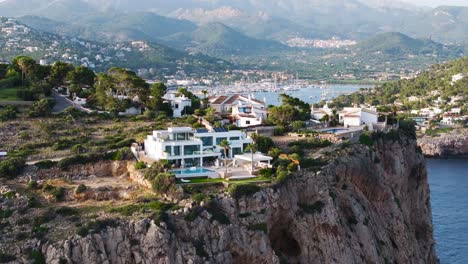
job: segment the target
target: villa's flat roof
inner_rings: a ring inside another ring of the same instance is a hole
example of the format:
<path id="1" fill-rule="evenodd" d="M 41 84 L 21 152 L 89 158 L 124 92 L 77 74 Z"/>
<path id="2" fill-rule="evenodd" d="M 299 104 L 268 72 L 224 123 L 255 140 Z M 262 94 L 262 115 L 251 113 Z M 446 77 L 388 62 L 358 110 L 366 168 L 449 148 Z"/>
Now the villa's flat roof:
<path id="1" fill-rule="evenodd" d="M 246 153 L 244 154 L 235 155 L 235 159 L 238 159 L 251 162 L 254 161 L 270 161 L 274 159 L 272 157 L 261 154 L 253 154 L 253 156 L 252 158 L 252 154 Z"/>

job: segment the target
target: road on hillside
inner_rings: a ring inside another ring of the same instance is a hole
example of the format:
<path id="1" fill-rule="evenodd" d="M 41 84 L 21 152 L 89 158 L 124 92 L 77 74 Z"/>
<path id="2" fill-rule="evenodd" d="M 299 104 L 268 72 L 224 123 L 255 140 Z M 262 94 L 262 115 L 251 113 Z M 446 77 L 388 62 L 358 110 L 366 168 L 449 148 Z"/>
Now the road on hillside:
<path id="1" fill-rule="evenodd" d="M 70 102 L 66 100 L 67 99 L 56 92 L 53 92 L 56 103 L 54 107 L 53 108 L 53 112 L 56 113 L 62 112 L 64 110 L 69 107 L 71 107 L 73 106 Z"/>

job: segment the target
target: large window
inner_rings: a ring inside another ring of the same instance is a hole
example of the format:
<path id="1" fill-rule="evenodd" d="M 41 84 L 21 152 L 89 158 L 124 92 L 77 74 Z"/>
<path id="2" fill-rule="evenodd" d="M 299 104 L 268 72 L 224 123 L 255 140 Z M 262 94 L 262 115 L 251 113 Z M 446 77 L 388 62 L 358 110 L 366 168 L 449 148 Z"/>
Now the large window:
<path id="1" fill-rule="evenodd" d="M 211 146 L 213 146 L 213 137 L 201 137 L 200 139 L 202 140 L 203 144 L 204 147 Z"/>
<path id="2" fill-rule="evenodd" d="M 234 140 L 232 141 L 240 140 L 240 137 L 230 137 L 229 141 L 230 140 Z"/>
<path id="3" fill-rule="evenodd" d="M 242 154 L 242 149 L 240 148 L 232 148 L 232 151 L 233 155 L 237 155 Z"/>
<path id="4" fill-rule="evenodd" d="M 222 138 L 217 138 L 216 141 L 216 145 L 220 145 L 220 144 L 223 140 L 227 140 L 227 138 L 225 137 L 220 137 Z"/>
<path id="5" fill-rule="evenodd" d="M 200 146 L 198 145 L 186 145 L 188 146 L 184 146 L 184 155 L 195 155 L 199 154 L 200 150 Z"/>
<path id="6" fill-rule="evenodd" d="M 188 139 L 187 134 L 188 133 L 177 133 L 176 136 L 176 140 L 179 141 L 183 141 Z"/>
<path id="7" fill-rule="evenodd" d="M 174 154 L 175 156 L 179 156 L 180 154 L 180 146 L 174 146 L 174 150 L 173 148 L 174 152 Z"/>
<path id="8" fill-rule="evenodd" d="M 170 156 L 172 154 L 171 147 L 172 146 L 166 146 L 165 148 L 165 152 Z"/>

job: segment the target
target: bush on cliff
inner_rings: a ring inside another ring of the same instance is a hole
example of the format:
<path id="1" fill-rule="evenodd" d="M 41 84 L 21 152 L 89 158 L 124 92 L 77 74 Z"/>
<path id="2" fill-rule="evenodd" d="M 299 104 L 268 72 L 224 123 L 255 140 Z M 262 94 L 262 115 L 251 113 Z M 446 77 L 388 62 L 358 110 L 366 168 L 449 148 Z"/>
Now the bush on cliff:
<path id="1" fill-rule="evenodd" d="M 233 198 L 238 199 L 245 196 L 249 196 L 252 195 L 261 190 L 262 189 L 258 186 L 253 184 L 236 184 L 231 186 L 230 186 L 228 190 L 229 193 Z"/>
<path id="2" fill-rule="evenodd" d="M 374 141 L 372 137 L 367 133 L 364 133 L 360 135 L 359 139 L 359 143 L 367 146 L 372 147 L 374 143 Z"/>
<path id="3" fill-rule="evenodd" d="M 11 158 L 6 160 L 0 161 L 0 178 L 7 178 L 14 177 L 21 173 L 24 167 L 25 163 L 24 159 L 20 158 Z"/>

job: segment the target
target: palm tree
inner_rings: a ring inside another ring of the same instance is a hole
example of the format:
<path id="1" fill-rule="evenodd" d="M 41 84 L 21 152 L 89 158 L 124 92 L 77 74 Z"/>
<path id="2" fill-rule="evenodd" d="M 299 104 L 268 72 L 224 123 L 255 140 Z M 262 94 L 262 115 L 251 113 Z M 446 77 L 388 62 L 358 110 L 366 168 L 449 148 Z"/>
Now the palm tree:
<path id="1" fill-rule="evenodd" d="M 246 150 L 251 152 L 251 173 L 253 173 L 254 169 L 254 152 L 258 151 L 257 150 L 257 145 L 255 143 L 251 143 L 247 146 Z"/>
<path id="2" fill-rule="evenodd" d="M 228 140 L 222 140 L 219 145 L 221 147 L 224 149 L 224 160 L 225 172 L 227 175 L 227 153 L 229 149 L 230 145 Z"/>

